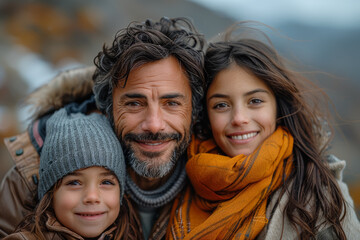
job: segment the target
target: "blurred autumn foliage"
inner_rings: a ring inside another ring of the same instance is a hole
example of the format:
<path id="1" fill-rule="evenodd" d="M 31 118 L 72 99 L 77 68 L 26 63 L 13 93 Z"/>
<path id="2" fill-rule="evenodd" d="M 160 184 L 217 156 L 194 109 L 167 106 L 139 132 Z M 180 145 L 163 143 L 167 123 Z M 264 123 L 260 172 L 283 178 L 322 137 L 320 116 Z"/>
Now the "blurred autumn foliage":
<path id="1" fill-rule="evenodd" d="M 75 8 L 68 8 L 65 3 L 63 7 L 51 5 L 44 1 L 3 1 L 0 5 L 0 27 L 1 25 L 0 49 L 2 53 L 0 57 L 0 143 L 1 168 L 0 177 L 5 173 L 12 164 L 11 162 L 2 159 L 10 159 L 4 151 L 3 138 L 8 137 L 17 133 L 23 129 L 19 120 L 19 104 L 32 88 L 30 83 L 24 80 L 30 80 L 23 77 L 29 71 L 36 69 L 36 62 L 27 61 L 27 66 L 21 66 L 25 57 L 35 54 L 47 62 L 56 69 L 66 64 L 67 61 L 91 64 L 92 59 L 95 55 L 90 56 L 86 54 L 87 50 L 91 48 L 90 44 L 97 35 L 100 25 L 95 13 L 90 9 L 79 5 Z M 88 61 L 82 61 L 88 57 Z"/>

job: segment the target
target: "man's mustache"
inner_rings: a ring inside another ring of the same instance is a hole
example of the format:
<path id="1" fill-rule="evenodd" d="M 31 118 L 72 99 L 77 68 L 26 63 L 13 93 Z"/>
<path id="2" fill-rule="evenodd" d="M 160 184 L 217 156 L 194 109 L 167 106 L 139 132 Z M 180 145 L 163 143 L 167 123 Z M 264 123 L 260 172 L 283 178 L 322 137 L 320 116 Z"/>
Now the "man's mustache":
<path id="1" fill-rule="evenodd" d="M 177 141 L 177 142 L 181 140 L 181 134 L 177 133 L 142 133 L 138 134 L 132 133 L 127 133 L 124 137 L 124 142 L 133 141 L 168 141 L 173 140 Z"/>

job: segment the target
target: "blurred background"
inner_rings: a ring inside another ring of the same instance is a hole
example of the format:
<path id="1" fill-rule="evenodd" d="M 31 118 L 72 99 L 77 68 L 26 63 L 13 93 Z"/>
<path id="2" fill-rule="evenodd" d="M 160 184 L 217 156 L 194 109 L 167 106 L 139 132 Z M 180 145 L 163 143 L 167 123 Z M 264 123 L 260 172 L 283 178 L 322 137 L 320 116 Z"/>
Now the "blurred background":
<path id="1" fill-rule="evenodd" d="M 313 72 L 324 72 L 328 74 L 312 74 L 308 76 L 329 95 L 336 110 L 336 134 L 330 151 L 338 157 L 347 161 L 344 177 L 360 215 L 360 106 L 360 70 L 360 0 L 291 0 L 259 0 L 255 1 L 235 0 L 129 0 L 107 1 L 89 0 L 85 1 L 75 0 L 64 0 L 60 1 L 50 0 L 1 0 L 0 6 L 0 180 L 13 164 L 2 140 L 25 130 L 28 123 L 29 110 L 20 105 L 27 94 L 48 81 L 61 71 L 79 66 L 92 65 L 93 59 L 101 49 L 102 45 L 111 43 L 116 32 L 133 21 L 143 21 L 148 18 L 157 20 L 162 16 L 174 17 L 185 16 L 190 18 L 199 30 L 209 40 L 238 20 L 253 20 L 260 21 L 276 29 L 278 33 L 270 35 L 274 44 L 282 55 L 300 64 L 301 68 Z"/>

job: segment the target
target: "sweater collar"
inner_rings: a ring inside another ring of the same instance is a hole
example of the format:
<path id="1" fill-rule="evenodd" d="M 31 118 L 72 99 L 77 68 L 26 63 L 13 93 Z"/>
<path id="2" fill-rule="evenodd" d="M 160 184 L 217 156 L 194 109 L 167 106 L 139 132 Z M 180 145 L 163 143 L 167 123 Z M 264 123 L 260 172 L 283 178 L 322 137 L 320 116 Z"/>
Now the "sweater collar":
<path id="1" fill-rule="evenodd" d="M 157 208 L 161 207 L 172 201 L 184 187 L 186 183 L 186 172 L 185 170 L 186 156 L 182 156 L 179 160 L 175 167 L 174 171 L 169 178 L 166 183 L 157 189 L 149 191 L 142 190 L 135 184 L 129 175 L 127 175 L 126 180 L 126 187 L 125 191 L 137 205 L 143 209 L 151 208 L 149 209 Z"/>

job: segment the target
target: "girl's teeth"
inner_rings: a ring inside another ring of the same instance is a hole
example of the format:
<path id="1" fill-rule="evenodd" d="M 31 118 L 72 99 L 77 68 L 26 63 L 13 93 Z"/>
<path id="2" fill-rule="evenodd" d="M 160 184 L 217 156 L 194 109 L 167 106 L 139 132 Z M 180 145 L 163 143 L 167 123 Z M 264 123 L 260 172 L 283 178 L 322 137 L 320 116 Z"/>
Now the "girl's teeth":
<path id="1" fill-rule="evenodd" d="M 245 140 L 255 136 L 257 133 L 253 132 L 255 133 L 250 133 L 241 135 L 231 136 L 231 139 L 240 140 Z"/>

